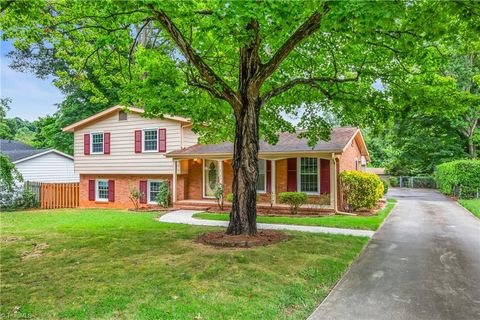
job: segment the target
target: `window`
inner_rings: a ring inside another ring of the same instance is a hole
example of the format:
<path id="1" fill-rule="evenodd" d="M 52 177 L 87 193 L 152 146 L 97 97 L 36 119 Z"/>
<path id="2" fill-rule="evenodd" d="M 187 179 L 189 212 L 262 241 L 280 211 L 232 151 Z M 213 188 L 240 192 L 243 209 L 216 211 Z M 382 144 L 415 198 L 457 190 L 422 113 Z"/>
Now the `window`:
<path id="1" fill-rule="evenodd" d="M 261 159 L 259 160 L 258 161 L 258 170 L 257 191 L 260 192 L 265 192 L 266 190 L 266 160 Z"/>
<path id="2" fill-rule="evenodd" d="M 148 192 L 147 190 L 148 196 L 148 202 L 151 203 L 156 203 L 156 198 L 159 193 L 161 185 L 166 182 L 159 180 L 149 180 L 148 185 Z"/>
<path id="3" fill-rule="evenodd" d="M 108 184 L 108 180 L 96 180 L 96 201 L 108 201 L 109 197 L 108 198 L 109 189 Z"/>
<path id="4" fill-rule="evenodd" d="M 319 193 L 319 186 L 318 163 L 318 158 L 300 158 L 300 177 L 299 181 L 300 185 L 299 191 L 309 193 Z"/>
<path id="5" fill-rule="evenodd" d="M 104 134 L 102 133 L 91 133 L 91 149 L 93 154 L 103 154 L 104 138 Z"/>
<path id="6" fill-rule="evenodd" d="M 143 138 L 143 151 L 158 151 L 158 130 L 156 129 L 144 129 L 143 132 L 144 137 Z"/>

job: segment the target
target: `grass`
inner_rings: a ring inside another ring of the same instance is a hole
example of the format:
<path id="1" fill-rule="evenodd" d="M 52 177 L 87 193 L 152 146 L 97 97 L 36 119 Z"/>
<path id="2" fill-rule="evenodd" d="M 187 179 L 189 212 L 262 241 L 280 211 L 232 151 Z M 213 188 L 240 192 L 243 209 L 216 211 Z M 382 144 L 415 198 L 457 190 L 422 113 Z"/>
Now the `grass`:
<path id="1" fill-rule="evenodd" d="M 394 207 L 395 199 L 389 199 L 385 208 L 378 212 L 378 214 L 374 216 L 344 216 L 340 215 L 317 217 L 296 217 L 288 216 L 284 217 L 280 216 L 258 216 L 257 221 L 261 223 L 286 224 L 317 226 L 345 228 L 354 229 L 377 230 L 378 228 Z M 209 213 L 199 213 L 194 215 L 194 217 L 203 219 L 229 221 L 229 215 L 225 213 L 221 214 Z"/>
<path id="2" fill-rule="evenodd" d="M 480 199 L 471 199 L 469 200 L 465 199 L 461 199 L 457 201 L 474 215 L 479 218 L 480 218 Z"/>
<path id="3" fill-rule="evenodd" d="M 367 238 L 349 236 L 289 232 L 293 239 L 276 245 L 251 249 L 218 249 L 195 243 L 196 236 L 213 228 L 160 223 L 154 220 L 156 213 L 131 213 L 120 210 L 59 210 L 0 213 L 1 248 L 0 319 L 30 318 L 43 319 L 243 319 L 305 319 L 324 298 L 368 242 Z M 49 244 L 40 257 L 22 260 L 21 254 L 42 243 Z"/>

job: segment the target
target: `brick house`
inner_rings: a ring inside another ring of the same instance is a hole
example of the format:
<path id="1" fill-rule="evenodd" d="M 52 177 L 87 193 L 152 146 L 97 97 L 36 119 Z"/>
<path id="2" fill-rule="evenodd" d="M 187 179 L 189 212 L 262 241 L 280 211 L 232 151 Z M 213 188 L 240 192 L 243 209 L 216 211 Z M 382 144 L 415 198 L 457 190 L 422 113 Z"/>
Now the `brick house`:
<path id="1" fill-rule="evenodd" d="M 173 204 L 178 207 L 208 207 L 214 205 L 213 192 L 217 183 L 225 184 L 225 193 L 230 193 L 233 175 L 231 164 L 233 144 L 229 142 L 207 145 L 197 144 L 197 135 L 193 133 L 188 119 L 168 115 L 161 119 L 150 119 L 142 116 L 144 110 L 130 107 L 126 113 L 122 106 L 116 106 L 67 127 L 63 131 L 74 132 L 74 156 L 75 170 L 80 176 L 80 207 L 129 208 L 133 206 L 129 196 L 131 188 L 138 188 L 144 195 L 141 200 L 142 206 L 154 205 L 160 184 L 166 181 L 171 187 Z M 330 141 L 320 141 L 312 148 L 307 145 L 307 140 L 290 133 L 281 133 L 277 145 L 270 145 L 265 142 L 260 142 L 259 157 L 258 208 L 275 206 L 280 210 L 283 206 L 278 203 L 278 193 L 286 191 L 300 191 L 307 192 L 310 206 L 305 209 L 333 211 L 337 209 L 340 196 L 338 184 L 338 173 L 345 170 L 363 170 L 369 157 L 360 129 L 350 128 L 333 128 Z"/>

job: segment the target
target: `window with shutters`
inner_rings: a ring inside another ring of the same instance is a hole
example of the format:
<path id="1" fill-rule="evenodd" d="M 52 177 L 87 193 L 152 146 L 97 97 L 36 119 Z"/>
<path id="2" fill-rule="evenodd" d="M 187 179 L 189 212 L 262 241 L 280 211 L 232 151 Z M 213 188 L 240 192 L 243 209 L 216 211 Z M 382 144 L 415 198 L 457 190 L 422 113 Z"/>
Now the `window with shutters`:
<path id="1" fill-rule="evenodd" d="M 158 152 L 158 129 L 144 129 L 143 132 L 143 152 Z"/>
<path id="2" fill-rule="evenodd" d="M 104 134 L 102 133 L 91 133 L 91 140 L 90 138 L 91 144 L 91 153 L 94 154 L 103 154 L 104 150 Z"/>
<path id="3" fill-rule="evenodd" d="M 266 167 L 266 160 L 260 159 L 258 161 L 258 173 L 257 188 L 257 192 L 266 192 Z"/>
<path id="4" fill-rule="evenodd" d="M 299 165 L 299 191 L 304 192 L 311 194 L 319 194 L 319 177 L 318 158 L 300 158 Z"/>
<path id="5" fill-rule="evenodd" d="M 95 186 L 96 191 L 96 195 L 95 200 L 98 201 L 108 201 L 109 199 L 109 187 L 108 180 L 96 180 L 96 188 Z"/>
<path id="6" fill-rule="evenodd" d="M 161 185 L 167 182 L 160 180 L 149 180 L 148 183 L 148 192 L 147 190 L 148 198 L 148 202 L 151 203 L 156 203 L 156 198 L 159 193 Z"/>

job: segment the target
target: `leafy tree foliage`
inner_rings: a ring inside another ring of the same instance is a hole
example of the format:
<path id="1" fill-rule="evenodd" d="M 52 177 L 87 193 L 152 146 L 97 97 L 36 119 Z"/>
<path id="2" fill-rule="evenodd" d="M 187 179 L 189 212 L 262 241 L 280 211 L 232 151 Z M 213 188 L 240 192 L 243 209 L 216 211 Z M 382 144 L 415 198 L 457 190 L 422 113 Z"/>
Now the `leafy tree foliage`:
<path id="1" fill-rule="evenodd" d="M 312 144 L 319 138 L 328 136 L 330 124 L 324 114 L 331 114 L 343 123 L 378 124 L 398 107 L 387 98 L 393 95 L 390 83 L 397 85 L 413 70 L 426 73 L 433 68 L 439 55 L 436 41 L 453 30 L 467 13 L 478 9 L 475 2 L 453 3 L 430 1 L 361 2 L 357 1 L 189 1 L 176 2 L 156 1 L 89 2 L 81 1 L 46 2 L 38 0 L 9 2 L 2 17 L 3 38 L 16 38 L 15 47 L 29 54 L 51 54 L 62 62 L 53 66 L 57 85 L 65 90 L 73 89 L 88 93 L 90 102 L 111 104 L 110 88 L 116 88 L 120 102 L 145 108 L 147 116 L 160 116 L 167 113 L 190 117 L 205 140 L 214 141 L 230 138 L 235 141 L 233 190 L 235 194 L 228 233 L 256 234 L 256 181 L 258 176 L 257 159 L 259 136 L 275 143 L 278 131 L 294 131 L 293 126 L 283 115 L 295 115 L 302 109 L 299 126 L 308 130 L 304 134 Z M 383 91 L 372 85 L 380 79 L 389 90 Z"/>

